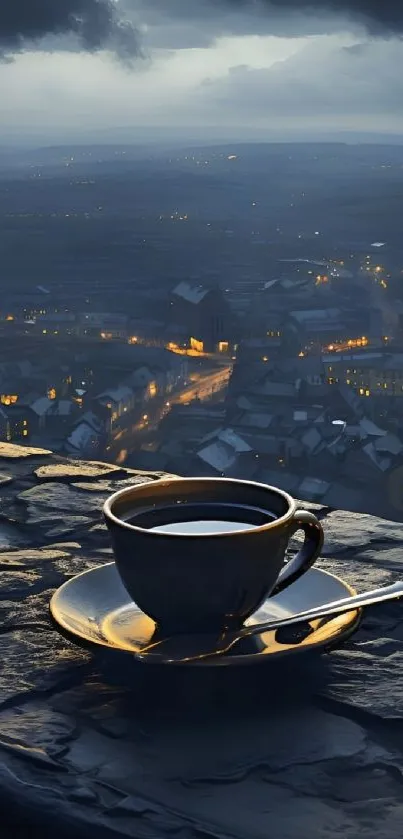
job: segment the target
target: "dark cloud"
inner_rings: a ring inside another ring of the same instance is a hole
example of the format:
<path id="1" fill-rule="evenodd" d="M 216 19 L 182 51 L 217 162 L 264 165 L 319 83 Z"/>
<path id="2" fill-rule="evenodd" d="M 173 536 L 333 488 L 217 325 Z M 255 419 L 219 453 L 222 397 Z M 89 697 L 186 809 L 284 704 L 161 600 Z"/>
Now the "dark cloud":
<path id="1" fill-rule="evenodd" d="M 8 54 L 31 48 L 39 42 L 64 36 L 73 37 L 80 48 L 93 52 L 106 47 L 127 58 L 139 55 L 138 27 L 145 23 L 148 30 L 147 40 L 154 46 L 178 48 L 190 46 L 208 46 L 215 38 L 225 35 L 271 34 L 292 37 L 329 32 L 345 27 L 346 20 L 365 25 L 372 34 L 403 34 L 403 0 L 0 0 L 0 52 Z"/>
<path id="2" fill-rule="evenodd" d="M 82 48 L 92 52 L 105 47 L 112 49 L 124 58 L 129 58 L 138 54 L 139 50 L 136 31 L 132 24 L 120 16 L 121 7 L 111 0 L 0 0 L 0 48 L 2 52 L 9 53 L 17 52 L 50 36 L 59 36 L 74 35 Z"/>
<path id="3" fill-rule="evenodd" d="M 276 9 L 281 9 L 283 15 L 291 11 L 322 13 L 329 13 L 353 17 L 368 24 L 371 29 L 378 29 L 403 32 L 403 5 L 402 0 L 219 0 L 222 4 L 237 10 L 242 10 L 250 8 L 256 8 L 260 6 L 266 8 L 268 13 Z M 211 4 L 212 0 L 206 0 Z"/>
<path id="4" fill-rule="evenodd" d="M 205 47 L 221 36 L 260 35 L 274 35 L 284 37 L 297 37 L 335 32 L 348 29 L 357 31 L 364 26 L 371 35 L 387 36 L 403 34 L 403 0 L 120 0 L 139 22 L 146 24 L 148 31 L 145 39 L 153 46 L 177 49 L 187 47 Z"/>

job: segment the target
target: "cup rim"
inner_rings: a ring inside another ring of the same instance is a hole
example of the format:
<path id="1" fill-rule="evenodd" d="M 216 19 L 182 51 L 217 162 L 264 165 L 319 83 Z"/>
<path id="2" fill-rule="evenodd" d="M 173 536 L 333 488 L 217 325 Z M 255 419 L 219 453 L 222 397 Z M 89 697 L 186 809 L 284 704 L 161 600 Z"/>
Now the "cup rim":
<path id="1" fill-rule="evenodd" d="M 212 533 L 204 533 L 194 534 L 188 533 L 155 531 L 132 524 L 118 517 L 112 510 L 113 505 L 126 494 L 139 491 L 150 484 L 142 484 L 127 486 L 115 492 L 104 502 L 103 511 L 105 518 L 121 528 L 130 532 L 146 534 L 150 537 L 156 538 L 185 539 L 208 539 L 227 538 L 242 533 L 243 536 L 273 530 L 282 526 L 293 518 L 297 508 L 297 503 L 289 494 L 280 488 L 252 481 L 213 477 L 201 478 L 171 477 L 158 480 L 158 485 L 170 486 L 174 482 L 179 481 L 183 483 L 199 483 L 210 484 L 216 482 L 224 483 L 233 485 L 250 486 L 256 487 L 266 492 L 273 492 L 281 496 L 288 504 L 288 511 L 280 517 L 261 525 L 254 527 L 249 530 L 235 530 Z"/>

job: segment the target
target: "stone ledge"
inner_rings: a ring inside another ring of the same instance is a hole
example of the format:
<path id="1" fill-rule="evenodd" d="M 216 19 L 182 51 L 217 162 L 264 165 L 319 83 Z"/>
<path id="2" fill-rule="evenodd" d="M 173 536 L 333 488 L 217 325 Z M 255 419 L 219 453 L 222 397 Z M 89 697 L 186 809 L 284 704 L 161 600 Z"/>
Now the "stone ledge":
<path id="1" fill-rule="evenodd" d="M 0 645 L 2 668 L 0 687 L 0 802 L 12 835 L 25 836 L 25 822 L 42 830 L 44 836 L 148 837 L 267 839 L 298 839 L 312 834 L 329 839 L 343 834 L 348 839 L 400 839 L 403 759 L 403 613 L 396 603 L 369 612 L 356 636 L 331 655 L 245 670 L 209 671 L 157 669 L 105 653 L 88 654 L 62 638 L 48 619 L 48 603 L 53 590 L 71 575 L 110 560 L 110 547 L 101 514 L 102 503 L 110 492 L 133 481 L 156 480 L 161 474 L 141 473 L 104 464 L 83 464 L 42 451 L 24 457 L 0 444 L 2 478 L 11 479 L 0 482 Z M 318 509 L 327 535 L 320 566 L 343 576 L 360 590 L 394 581 L 402 575 L 403 525 L 356 514 Z"/>

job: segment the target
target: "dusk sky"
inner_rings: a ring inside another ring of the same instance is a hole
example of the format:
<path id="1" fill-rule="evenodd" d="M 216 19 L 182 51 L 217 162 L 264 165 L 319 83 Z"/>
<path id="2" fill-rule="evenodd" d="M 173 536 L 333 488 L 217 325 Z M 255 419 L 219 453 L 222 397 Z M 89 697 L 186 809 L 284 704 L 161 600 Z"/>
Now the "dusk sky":
<path id="1" fill-rule="evenodd" d="M 311 0 L 275 0 L 109 0 L 0 0 L 0 142 L 23 135 L 53 140 L 64 135 L 78 139 L 95 130 L 112 131 L 116 128 L 147 126 L 186 129 L 191 126 L 240 127 L 258 131 L 310 132 L 312 138 L 326 131 L 362 131 L 397 134 L 403 131 L 403 5 L 401 0 Z"/>

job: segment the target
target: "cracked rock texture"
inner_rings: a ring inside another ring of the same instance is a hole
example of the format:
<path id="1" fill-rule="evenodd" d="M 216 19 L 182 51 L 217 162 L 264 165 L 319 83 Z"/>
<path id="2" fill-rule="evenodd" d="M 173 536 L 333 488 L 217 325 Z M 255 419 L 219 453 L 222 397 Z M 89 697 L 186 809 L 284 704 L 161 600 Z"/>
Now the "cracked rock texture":
<path id="1" fill-rule="evenodd" d="M 127 483 L 160 478 L 108 465 L 65 461 L 42 450 L 24 450 L 0 444 L 0 801 L 2 836 L 28 836 L 35 825 L 43 836 L 108 839 L 120 837 L 194 839 L 297 839 L 304 837 L 359 839 L 401 839 L 403 816 L 403 613 L 398 603 L 369 610 L 358 632 L 340 648 L 322 656 L 298 657 L 247 669 L 181 670 L 143 665 L 111 651 L 87 653 L 63 638 L 49 621 L 48 606 L 53 590 L 73 574 L 111 560 L 108 537 L 102 522 L 101 505 L 108 494 Z M 327 536 L 320 566 L 344 577 L 359 590 L 393 582 L 403 574 L 403 525 L 355 514 L 318 509 Z"/>

